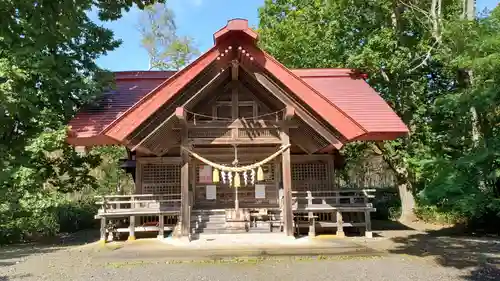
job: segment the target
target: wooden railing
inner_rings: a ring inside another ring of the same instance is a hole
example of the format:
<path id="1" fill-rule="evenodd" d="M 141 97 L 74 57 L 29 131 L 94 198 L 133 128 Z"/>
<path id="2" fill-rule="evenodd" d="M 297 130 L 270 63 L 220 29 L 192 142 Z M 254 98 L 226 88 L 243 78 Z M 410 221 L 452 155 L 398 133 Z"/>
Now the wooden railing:
<path id="1" fill-rule="evenodd" d="M 98 213 L 98 215 L 139 214 L 154 214 L 164 212 L 176 211 L 180 210 L 181 202 L 180 194 L 138 194 L 134 195 L 114 195 L 96 196 L 97 199 L 102 199 L 95 203 L 100 206 Z"/>
<path id="2" fill-rule="evenodd" d="M 322 227 L 335 227 L 337 230 L 337 236 L 344 237 L 344 227 L 359 227 L 364 228 L 366 237 L 372 237 L 370 213 L 376 210 L 368 200 L 375 197 L 371 193 L 377 191 L 374 189 L 337 189 L 339 190 L 321 191 L 292 191 L 292 207 L 294 215 L 294 225 L 298 234 L 301 226 L 309 226 L 309 236 L 315 236 L 316 222 Z M 344 214 L 355 214 L 345 218 Z"/>
<path id="3" fill-rule="evenodd" d="M 338 189 L 340 190 L 318 191 L 292 191 L 292 205 L 294 209 L 299 209 L 322 208 L 328 209 L 329 207 L 333 208 L 346 207 L 362 207 L 371 208 L 373 204 L 369 202 L 370 199 L 375 197 L 372 193 L 376 191 L 375 189 Z"/>

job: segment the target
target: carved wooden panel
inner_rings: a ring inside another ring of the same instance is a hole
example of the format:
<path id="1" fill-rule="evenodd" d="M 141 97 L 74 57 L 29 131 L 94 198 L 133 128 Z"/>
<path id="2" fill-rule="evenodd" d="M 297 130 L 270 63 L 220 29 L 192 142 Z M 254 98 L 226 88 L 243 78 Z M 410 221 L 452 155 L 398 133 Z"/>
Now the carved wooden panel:
<path id="1" fill-rule="evenodd" d="M 188 135 L 189 138 L 231 138 L 231 130 L 226 128 L 204 128 L 196 129 L 194 128 L 189 130 Z"/>
<path id="2" fill-rule="evenodd" d="M 238 130 L 238 137 L 241 138 L 279 138 L 279 130 L 276 128 L 241 128 L 239 129 Z"/>

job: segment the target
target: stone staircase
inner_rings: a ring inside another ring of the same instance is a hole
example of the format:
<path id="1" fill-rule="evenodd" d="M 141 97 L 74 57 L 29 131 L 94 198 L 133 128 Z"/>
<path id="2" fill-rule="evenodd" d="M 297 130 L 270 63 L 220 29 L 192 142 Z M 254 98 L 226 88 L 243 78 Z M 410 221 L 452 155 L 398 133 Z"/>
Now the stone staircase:
<path id="1" fill-rule="evenodd" d="M 191 214 L 191 235 L 196 235 L 201 233 L 216 234 L 220 234 L 225 233 L 226 227 L 226 213 L 223 209 L 221 210 L 193 210 Z"/>
<path id="2" fill-rule="evenodd" d="M 243 219 L 235 221 L 230 219 L 235 215 L 233 210 L 215 209 L 217 210 L 193 210 L 191 214 L 191 235 L 195 239 L 201 235 L 206 234 L 230 234 L 253 233 L 261 233 L 280 232 L 280 226 L 276 224 L 271 228 L 271 224 L 266 221 L 250 221 L 249 215 L 242 214 L 239 216 Z"/>

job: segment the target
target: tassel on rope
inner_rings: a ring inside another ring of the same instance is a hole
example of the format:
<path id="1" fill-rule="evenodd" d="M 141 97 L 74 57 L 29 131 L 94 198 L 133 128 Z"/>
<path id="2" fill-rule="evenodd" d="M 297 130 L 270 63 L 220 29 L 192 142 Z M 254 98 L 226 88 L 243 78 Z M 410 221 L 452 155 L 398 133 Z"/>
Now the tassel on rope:
<path id="1" fill-rule="evenodd" d="M 219 170 L 215 168 L 213 168 L 213 170 L 212 179 L 214 183 L 219 183 L 220 179 L 219 178 Z"/>
<path id="2" fill-rule="evenodd" d="M 248 175 L 248 171 L 244 171 L 243 173 L 244 183 L 245 186 L 248 185 L 248 179 L 249 181 Z"/>
<path id="3" fill-rule="evenodd" d="M 239 173 L 235 173 L 234 180 L 234 186 L 235 188 L 239 188 L 240 186 L 240 175 Z"/>
<path id="4" fill-rule="evenodd" d="M 264 175 L 263 170 L 261 166 L 259 166 L 257 172 L 257 181 L 263 181 L 264 179 Z"/>

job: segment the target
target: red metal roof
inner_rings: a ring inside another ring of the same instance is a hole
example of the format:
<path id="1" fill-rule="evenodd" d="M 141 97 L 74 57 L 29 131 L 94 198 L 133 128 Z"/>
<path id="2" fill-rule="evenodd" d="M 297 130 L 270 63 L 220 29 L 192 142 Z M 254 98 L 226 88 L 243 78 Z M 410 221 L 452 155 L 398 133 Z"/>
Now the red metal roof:
<path id="1" fill-rule="evenodd" d="M 69 138 L 70 142 L 79 145 L 94 145 L 124 142 L 127 136 L 162 105 L 173 97 L 199 73 L 218 58 L 231 43 L 238 43 L 251 53 L 253 61 L 283 83 L 302 100 L 311 106 L 316 113 L 335 128 L 348 140 L 373 140 L 392 139 L 406 134 L 409 130 L 383 99 L 362 79 L 350 69 L 288 69 L 255 45 L 257 34 L 249 28 L 246 20 L 237 19 L 228 22 L 228 25 L 214 34 L 216 45 L 187 67 L 173 75 L 173 72 L 163 72 L 159 71 L 119 72 L 116 77 L 117 89 L 105 95 L 97 107 L 85 109 L 78 113 L 70 123 L 72 130 Z M 242 33 L 248 40 L 238 41 Z M 225 60 L 230 59 L 226 55 Z"/>
<path id="2" fill-rule="evenodd" d="M 68 141 L 78 146 L 81 139 L 85 143 L 89 143 L 96 142 L 96 145 L 103 144 L 118 143 L 100 133 L 126 111 L 142 98 L 175 73 L 172 71 L 124 71 L 122 72 L 115 72 L 115 89 L 103 95 L 97 103 L 97 106 L 82 108 L 70 122 L 71 131 Z"/>
<path id="3" fill-rule="evenodd" d="M 355 139 L 379 139 L 381 133 L 392 133 L 394 136 L 407 134 L 408 130 L 406 126 L 392 109 L 379 94 L 362 79 L 353 74 L 352 70 L 348 69 L 298 69 L 292 71 L 313 88 L 349 116 L 367 132 L 363 135 Z"/>

